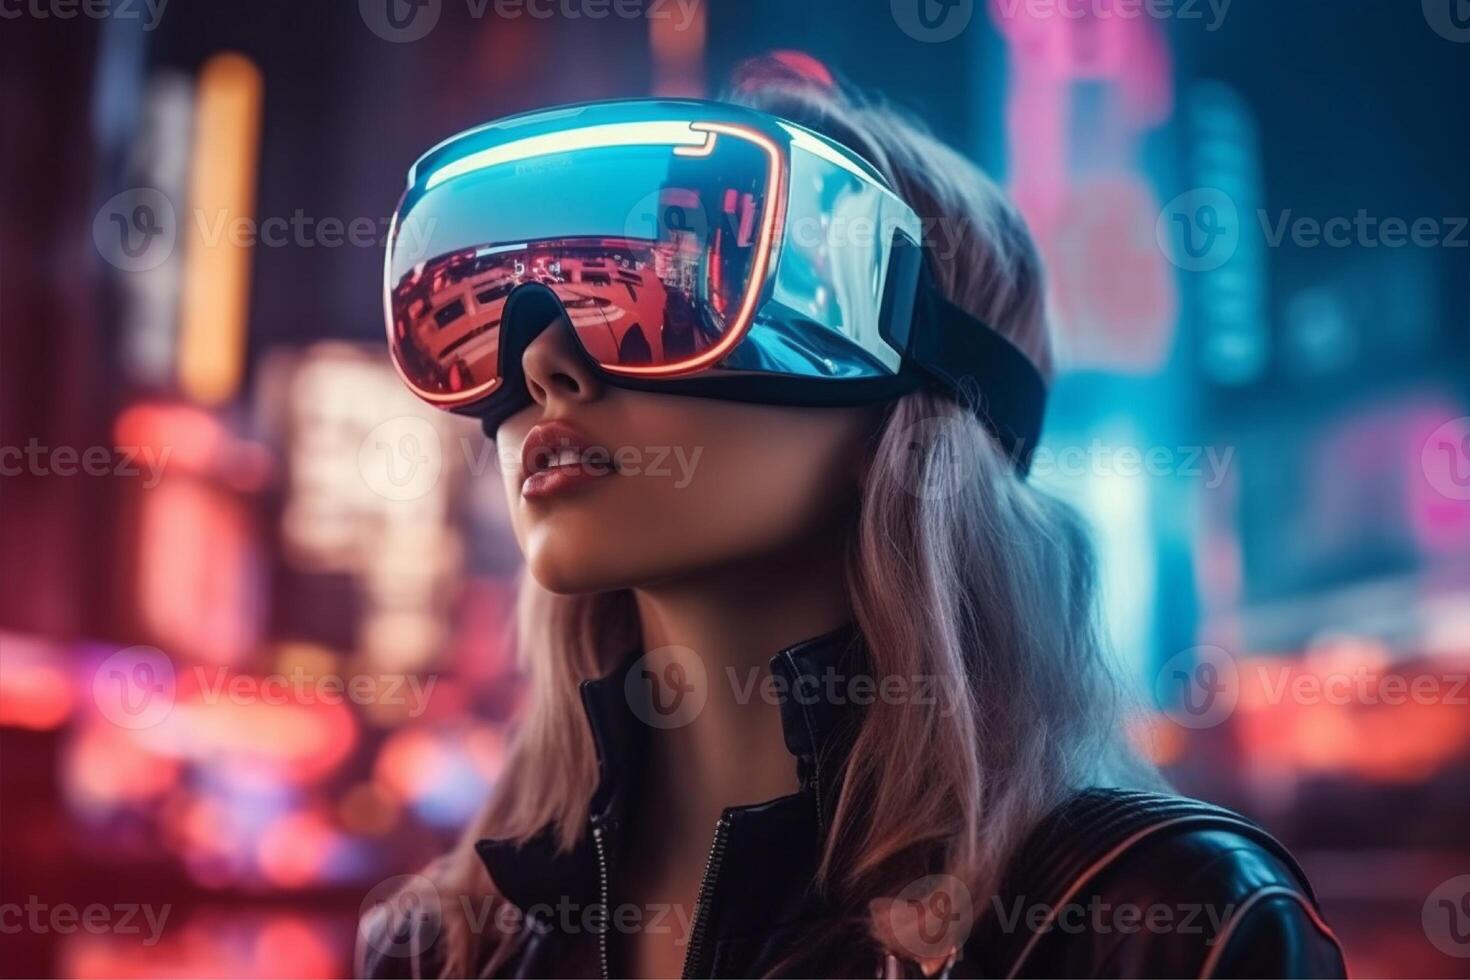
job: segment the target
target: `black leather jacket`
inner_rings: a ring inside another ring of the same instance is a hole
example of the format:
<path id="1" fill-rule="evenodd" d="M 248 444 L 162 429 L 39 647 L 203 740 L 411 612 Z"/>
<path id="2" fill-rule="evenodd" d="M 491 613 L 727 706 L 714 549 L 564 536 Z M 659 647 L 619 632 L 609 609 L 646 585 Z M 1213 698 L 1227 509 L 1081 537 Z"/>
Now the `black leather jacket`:
<path id="1" fill-rule="evenodd" d="M 1226 810 L 1159 794 L 1096 790 L 1080 794 L 1041 822 L 1013 859 L 1002 894 L 973 909 L 974 927 L 945 969 L 951 976 L 1148 977 L 1345 977 L 1341 948 L 1319 914 L 1309 886 L 1289 854 L 1261 829 Z M 793 976 L 919 976 L 926 963 L 881 949 L 865 929 L 836 922 L 811 886 L 835 792 L 835 780 L 860 710 L 816 697 L 782 700 L 784 740 L 797 765 L 801 791 L 763 804 L 727 809 L 716 829 L 687 952 L 687 977 Z M 592 804 L 589 832 L 571 853 L 560 853 L 546 835 L 525 843 L 483 839 L 476 848 L 500 894 L 521 911 L 519 944 L 497 975 L 534 977 L 617 976 L 617 927 L 604 931 L 586 910 L 615 909 L 627 807 L 645 730 L 624 699 L 623 668 L 611 677 L 583 684 L 583 701 L 599 756 L 600 782 Z M 421 917 L 400 922 L 398 935 L 386 935 L 383 919 L 366 929 L 358 960 L 365 976 L 434 976 L 439 972 L 438 922 Z M 817 691 L 822 676 L 850 676 L 866 662 L 854 629 L 846 629 L 784 649 L 770 662 L 771 671 L 793 691 Z"/>

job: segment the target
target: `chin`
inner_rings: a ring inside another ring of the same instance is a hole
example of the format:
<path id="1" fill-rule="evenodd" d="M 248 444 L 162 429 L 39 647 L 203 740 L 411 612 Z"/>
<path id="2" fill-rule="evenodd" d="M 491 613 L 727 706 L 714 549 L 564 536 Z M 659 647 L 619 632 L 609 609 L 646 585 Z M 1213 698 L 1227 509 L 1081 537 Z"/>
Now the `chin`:
<path id="1" fill-rule="evenodd" d="M 555 537 L 548 535 L 540 540 L 533 540 L 525 553 L 526 568 L 530 575 L 542 588 L 559 595 L 584 595 L 644 587 L 677 579 L 695 572 L 711 563 L 693 555 L 671 555 L 660 552 L 649 552 L 647 540 L 612 540 L 604 532 L 592 537 Z"/>
<path id="2" fill-rule="evenodd" d="M 585 574 L 547 562 L 528 563 L 528 570 L 533 580 L 542 588 L 554 594 L 568 596 L 593 594 L 612 590 L 618 587 L 603 584 Z"/>
<path id="3" fill-rule="evenodd" d="M 540 542 L 530 549 L 526 557 L 526 567 L 531 576 L 542 588 L 559 595 L 580 595 L 611 591 L 631 587 L 635 576 L 618 568 L 608 548 L 587 548 L 585 540 L 574 546 L 565 541 L 550 540 Z"/>

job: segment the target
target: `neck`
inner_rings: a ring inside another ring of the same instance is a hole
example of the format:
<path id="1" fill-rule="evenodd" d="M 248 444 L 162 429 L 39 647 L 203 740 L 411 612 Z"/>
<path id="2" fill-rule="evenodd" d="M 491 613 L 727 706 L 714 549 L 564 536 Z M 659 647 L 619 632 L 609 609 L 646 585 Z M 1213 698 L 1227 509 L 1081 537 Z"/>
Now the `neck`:
<path id="1" fill-rule="evenodd" d="M 770 695 L 768 661 L 780 650 L 808 638 L 835 630 L 853 619 L 846 587 L 845 544 L 841 539 L 825 542 L 805 542 L 791 553 L 680 578 L 635 591 L 645 652 L 670 647 L 687 649 L 670 655 L 687 661 L 697 657 L 697 665 L 686 664 L 685 676 L 702 678 L 708 693 L 703 707 L 686 726 L 652 731 L 644 799 L 653 793 L 669 823 L 695 822 L 698 834 L 706 834 L 712 815 L 727 807 L 762 802 L 797 790 L 795 763 L 785 747 L 778 705 Z"/>

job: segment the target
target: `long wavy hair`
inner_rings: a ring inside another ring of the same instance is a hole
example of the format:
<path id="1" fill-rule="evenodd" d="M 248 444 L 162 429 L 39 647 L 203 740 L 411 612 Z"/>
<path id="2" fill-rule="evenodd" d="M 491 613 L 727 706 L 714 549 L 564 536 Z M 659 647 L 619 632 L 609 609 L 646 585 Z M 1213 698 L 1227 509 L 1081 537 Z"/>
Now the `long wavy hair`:
<path id="1" fill-rule="evenodd" d="M 1093 554 L 1080 520 L 1066 505 L 1017 478 L 1006 455 L 968 407 L 942 395 L 916 391 L 893 402 L 877 436 L 851 540 L 846 584 L 873 676 L 954 678 L 943 710 L 908 699 L 877 700 L 865 709 L 844 772 L 816 883 L 832 908 L 882 946 L 886 928 L 873 917 L 874 900 L 897 896 L 918 875 L 947 874 L 964 883 L 978 908 L 996 893 L 1010 853 L 1039 818 L 1077 788 L 1089 785 L 1150 784 L 1157 778 L 1126 742 L 1126 700 L 1099 637 Z M 525 579 L 518 611 L 518 644 L 529 687 L 528 703 L 496 791 L 457 847 L 424 871 L 444 912 L 436 966 L 444 976 L 463 975 L 488 961 L 492 970 L 515 952 L 515 934 L 473 929 L 466 910 L 499 901 L 472 844 L 483 837 L 527 839 L 548 829 L 568 849 L 584 834 L 598 769 L 577 686 L 614 669 L 613 659 L 640 641 L 631 592 L 558 596 Z M 769 111 L 827 134 L 864 155 L 936 230 L 926 258 L 943 294 L 1008 337 L 1050 377 L 1053 361 L 1041 261 L 1023 221 L 1001 190 L 974 165 L 901 112 L 834 83 L 819 65 L 775 54 L 740 67 L 724 99 Z"/>

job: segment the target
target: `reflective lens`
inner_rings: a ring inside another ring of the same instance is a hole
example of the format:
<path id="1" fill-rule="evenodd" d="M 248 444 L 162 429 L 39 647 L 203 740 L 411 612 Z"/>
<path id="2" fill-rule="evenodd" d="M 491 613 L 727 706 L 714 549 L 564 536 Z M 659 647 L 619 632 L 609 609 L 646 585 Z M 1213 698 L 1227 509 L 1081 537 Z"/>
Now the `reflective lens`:
<path id="1" fill-rule="evenodd" d="M 404 378 L 422 397 L 447 407 L 466 405 L 490 395 L 499 384 L 502 313 L 510 293 L 522 283 L 542 282 L 559 296 L 586 353 L 613 373 L 674 375 L 702 369 L 724 357 L 748 327 L 769 267 L 780 185 L 780 154 L 772 140 L 753 129 L 723 123 L 643 122 L 565 129 L 477 144 L 458 155 L 438 155 L 410 189 L 396 218 L 388 259 L 386 292 L 391 352 Z"/>

